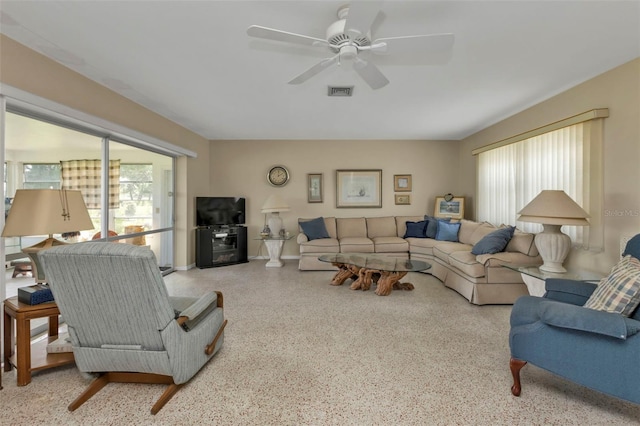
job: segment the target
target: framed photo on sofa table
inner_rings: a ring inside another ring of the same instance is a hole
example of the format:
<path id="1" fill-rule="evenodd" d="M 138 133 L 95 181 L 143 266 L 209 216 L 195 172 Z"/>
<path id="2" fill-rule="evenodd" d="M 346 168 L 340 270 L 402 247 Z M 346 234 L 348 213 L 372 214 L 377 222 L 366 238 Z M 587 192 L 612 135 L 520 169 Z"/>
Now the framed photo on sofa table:
<path id="1" fill-rule="evenodd" d="M 434 217 L 439 217 L 457 219 L 462 219 L 464 216 L 464 197 L 454 197 L 448 201 L 443 197 L 436 197 Z"/>

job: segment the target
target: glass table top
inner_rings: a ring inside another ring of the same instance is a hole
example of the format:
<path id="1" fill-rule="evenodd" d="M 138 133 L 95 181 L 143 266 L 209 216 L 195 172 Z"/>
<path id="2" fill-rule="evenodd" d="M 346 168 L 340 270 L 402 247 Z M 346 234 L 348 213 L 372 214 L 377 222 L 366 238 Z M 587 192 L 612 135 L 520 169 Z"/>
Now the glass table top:
<path id="1" fill-rule="evenodd" d="M 558 278 L 589 282 L 598 282 L 605 276 L 602 274 L 586 270 L 573 270 L 569 268 L 566 273 L 554 273 L 542 271 L 536 266 L 526 266 L 520 265 L 504 264 L 503 267 L 513 270 L 538 279 L 545 280 L 548 278 Z"/>
<path id="2" fill-rule="evenodd" d="M 334 254 L 321 255 L 317 258 L 321 261 L 331 263 L 346 264 L 353 265 L 362 268 L 396 272 L 414 272 L 426 270 L 432 266 L 426 262 L 418 260 L 397 258 L 378 254 L 366 253 L 338 253 Z"/>

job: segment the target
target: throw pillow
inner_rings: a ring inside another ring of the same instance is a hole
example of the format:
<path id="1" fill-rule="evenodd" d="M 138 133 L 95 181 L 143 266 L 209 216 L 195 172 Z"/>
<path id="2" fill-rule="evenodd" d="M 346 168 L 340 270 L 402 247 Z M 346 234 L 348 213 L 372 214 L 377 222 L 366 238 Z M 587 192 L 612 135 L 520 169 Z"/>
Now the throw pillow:
<path id="1" fill-rule="evenodd" d="M 323 219 L 322 217 L 321 217 L 307 221 L 298 222 L 303 232 L 307 237 L 310 241 L 315 239 L 330 238 Z"/>
<path id="2" fill-rule="evenodd" d="M 426 236 L 425 232 L 428 221 L 424 220 L 426 221 L 414 222 L 406 221 L 406 230 L 405 234 L 403 238 L 425 238 Z"/>
<path id="3" fill-rule="evenodd" d="M 499 229 L 490 233 L 485 236 L 473 246 L 471 253 L 475 255 L 486 254 L 495 254 L 504 251 L 504 250 L 513 236 L 515 228 L 516 227 L 511 226 Z"/>
<path id="4" fill-rule="evenodd" d="M 592 309 L 622 314 L 629 317 L 640 303 L 640 260 L 628 255 L 627 255 L 614 267 L 608 277 L 602 279 L 595 290 L 585 304 L 584 307 Z"/>
<path id="5" fill-rule="evenodd" d="M 426 215 L 425 214 L 424 219 L 427 220 L 427 224 L 425 232 L 427 238 L 431 238 L 435 240 L 437 231 L 438 224 L 438 220 L 442 220 L 448 222 L 451 220 L 449 218 L 445 219 L 438 219 L 434 217 Z"/>
<path id="6" fill-rule="evenodd" d="M 640 259 L 640 233 L 632 238 L 628 241 L 625 247 L 625 251 L 623 252 L 623 256 L 630 255 L 636 258 L 636 259 Z"/>
<path id="7" fill-rule="evenodd" d="M 436 234 L 435 239 L 441 241 L 445 241 L 458 242 L 458 234 L 461 224 L 459 223 L 451 223 L 447 220 L 437 220 L 437 230 Z"/>

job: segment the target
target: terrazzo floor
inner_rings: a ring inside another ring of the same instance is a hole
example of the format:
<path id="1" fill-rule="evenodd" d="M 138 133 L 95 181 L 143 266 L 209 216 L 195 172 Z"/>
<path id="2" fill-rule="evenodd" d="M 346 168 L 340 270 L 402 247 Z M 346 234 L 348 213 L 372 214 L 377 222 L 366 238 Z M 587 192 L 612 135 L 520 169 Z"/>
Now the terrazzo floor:
<path id="1" fill-rule="evenodd" d="M 154 417 L 148 411 L 164 389 L 161 385 L 110 384 L 72 414 L 65 408 L 88 384 L 72 366 L 36 373 L 30 385 L 16 388 L 14 371 L 2 375 L 4 390 L 0 390 L 0 425 L 128 425 L 132 424 L 185 425 L 579 425 L 619 425 L 640 424 L 640 407 L 570 383 L 528 364 L 522 371 L 522 397 L 511 396 L 508 339 L 510 306 L 475 306 L 428 274 L 413 273 L 404 278 L 417 286 L 414 291 L 395 291 L 387 297 L 349 289 L 348 285 L 330 287 L 331 272 L 299 272 L 295 260 L 288 260 L 283 268 L 265 268 L 265 260 L 254 260 L 246 264 L 218 268 L 177 272 L 164 277 L 171 295 L 199 295 L 212 290 L 223 291 L 227 324 L 223 349 Z"/>

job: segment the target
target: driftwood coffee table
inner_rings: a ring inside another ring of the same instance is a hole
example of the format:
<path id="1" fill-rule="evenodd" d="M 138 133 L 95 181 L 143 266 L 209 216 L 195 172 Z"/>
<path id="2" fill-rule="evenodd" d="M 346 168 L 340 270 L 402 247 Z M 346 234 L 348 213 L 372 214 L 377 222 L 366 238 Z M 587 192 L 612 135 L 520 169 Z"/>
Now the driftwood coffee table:
<path id="1" fill-rule="evenodd" d="M 365 253 L 343 253 L 318 256 L 320 261 L 331 263 L 339 269 L 332 280 L 331 285 L 341 285 L 348 279 L 354 280 L 350 287 L 353 290 L 369 290 L 373 282 L 377 284 L 375 293 L 380 296 L 387 296 L 395 289 L 413 290 L 414 286 L 410 283 L 400 283 L 401 279 L 409 272 L 428 270 L 432 266 L 424 261 L 396 258 L 384 255 Z"/>

